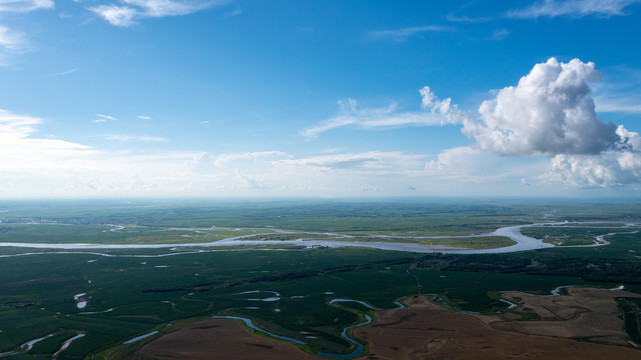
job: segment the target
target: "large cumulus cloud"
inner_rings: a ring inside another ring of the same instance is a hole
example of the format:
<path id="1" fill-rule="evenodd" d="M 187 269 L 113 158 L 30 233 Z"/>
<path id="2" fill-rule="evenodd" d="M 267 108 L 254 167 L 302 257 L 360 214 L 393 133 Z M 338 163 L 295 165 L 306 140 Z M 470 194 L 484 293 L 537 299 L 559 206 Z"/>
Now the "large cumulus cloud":
<path id="1" fill-rule="evenodd" d="M 497 91 L 495 96 L 480 105 L 477 117 L 463 115 L 448 99 L 440 101 L 428 90 L 427 94 L 422 90 L 424 107 L 448 116 L 457 116 L 463 125 L 462 132 L 475 140 L 473 147 L 499 155 L 536 156 L 546 156 L 550 158 L 549 170 L 539 178 L 545 182 L 560 182 L 579 187 L 605 187 L 641 183 L 641 138 L 638 133 L 629 131 L 622 126 L 604 122 L 597 117 L 590 84 L 601 80 L 601 75 L 592 62 L 585 63 L 576 58 L 564 64 L 553 57 L 543 63 L 536 64 L 529 73 L 521 78 L 516 86 L 506 87 Z"/>
<path id="2" fill-rule="evenodd" d="M 479 108 L 482 122 L 467 121 L 463 131 L 476 139 L 478 146 L 482 149 L 505 155 L 528 155 L 537 154 L 552 155 L 561 153 L 568 154 L 597 154 L 619 146 L 620 138 L 616 132 L 617 126 L 612 123 L 605 123 L 597 118 L 589 84 L 600 80 L 600 74 L 595 68 L 594 62 L 584 63 L 577 59 L 564 64 L 551 57 L 547 62 L 535 65 L 528 75 L 521 78 L 517 86 L 500 89 L 495 98 L 483 102 Z"/>

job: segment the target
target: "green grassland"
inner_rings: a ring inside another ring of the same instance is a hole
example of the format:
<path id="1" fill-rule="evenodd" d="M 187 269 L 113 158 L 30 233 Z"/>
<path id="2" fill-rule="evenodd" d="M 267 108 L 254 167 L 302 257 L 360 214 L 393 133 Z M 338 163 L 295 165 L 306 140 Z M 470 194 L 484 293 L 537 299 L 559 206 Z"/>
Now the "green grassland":
<path id="1" fill-rule="evenodd" d="M 602 235 L 606 235 L 613 232 L 632 232 L 641 229 L 639 226 L 632 226 L 624 228 L 625 224 L 616 224 L 610 223 L 608 224 L 592 224 L 580 226 L 573 225 L 559 226 L 531 227 L 522 229 L 522 234 L 536 238 L 541 239 L 545 242 L 560 246 L 589 245 L 593 244 L 596 236 Z"/>
<path id="2" fill-rule="evenodd" d="M 121 226 L 94 224 L 48 224 L 2 223 L 0 227 L 0 242 L 54 243 L 84 243 L 107 244 L 146 244 L 197 243 L 210 242 L 232 237 L 262 233 L 269 233 L 275 230 L 267 228 L 222 228 L 214 227 L 194 229 L 185 227 L 181 228 L 155 226 L 125 225 Z"/>
<path id="3" fill-rule="evenodd" d="M 436 239 L 408 237 L 380 237 L 363 235 L 357 236 L 338 237 L 332 234 L 314 233 L 309 234 L 301 233 L 295 233 L 291 234 L 285 233 L 278 233 L 276 234 L 265 234 L 247 237 L 245 240 L 267 241 L 276 241 L 295 240 L 303 238 L 307 240 L 342 241 L 359 242 L 376 242 L 399 243 L 414 243 L 429 246 L 456 247 L 478 249 L 486 249 L 504 247 L 513 245 L 516 243 L 507 237 L 495 236 L 479 236 L 471 238 L 440 238 Z"/>
<path id="4" fill-rule="evenodd" d="M 641 293 L 641 234 L 631 230 L 607 238 L 611 245 L 586 248 L 558 247 L 520 253 L 473 255 L 419 254 L 358 248 L 320 249 L 291 248 L 287 251 L 264 251 L 280 247 L 205 249 L 152 249 L 64 251 L 0 247 L 0 349 L 0 353 L 18 351 L 1 359 L 49 359 L 65 340 L 77 334 L 85 334 L 58 355 L 58 359 L 123 359 L 134 355 L 140 346 L 155 336 L 123 346 L 124 341 L 158 330 L 156 337 L 186 321 L 218 315 L 234 315 L 253 319 L 255 324 L 272 332 L 308 342 L 305 351 L 348 352 L 351 346 L 339 334 L 344 327 L 356 323 L 372 310 L 356 303 L 328 304 L 332 298 L 347 298 L 363 301 L 377 308 L 396 308 L 394 301 L 417 294 L 433 294 L 433 300 L 458 310 L 492 313 L 507 311 L 505 304 L 496 300 L 497 291 L 516 290 L 545 294 L 560 285 L 585 285 L 610 288 L 623 284 L 630 291 Z M 202 204 L 104 202 L 94 206 L 83 202 L 47 203 L 6 203 L 0 219 L 0 241 L 63 242 L 157 243 L 185 241 L 184 235 L 194 236 L 196 243 L 254 232 L 267 232 L 273 227 L 313 232 L 403 232 L 434 235 L 492 231 L 501 226 L 549 221 L 638 222 L 638 202 L 599 203 L 562 203 L 493 201 L 481 203 L 439 200 L 434 202 L 281 202 Z M 532 228 L 538 237 L 567 235 L 587 239 L 613 231 L 605 225 L 591 225 L 584 228 Z M 461 246 L 455 241 L 476 241 L 489 244 L 502 238 L 481 239 L 445 239 L 438 245 Z M 22 344 L 51 334 L 27 352 L 19 350 Z M 73 295 L 86 293 L 87 307 L 79 309 Z M 632 314 L 633 302 L 619 303 L 626 314 Z M 636 319 L 626 316 L 626 327 L 633 330 Z M 116 232 L 111 224 L 129 224 Z M 359 236 L 359 241 L 381 240 Z M 273 233 L 264 238 L 283 236 L 290 235 Z"/>

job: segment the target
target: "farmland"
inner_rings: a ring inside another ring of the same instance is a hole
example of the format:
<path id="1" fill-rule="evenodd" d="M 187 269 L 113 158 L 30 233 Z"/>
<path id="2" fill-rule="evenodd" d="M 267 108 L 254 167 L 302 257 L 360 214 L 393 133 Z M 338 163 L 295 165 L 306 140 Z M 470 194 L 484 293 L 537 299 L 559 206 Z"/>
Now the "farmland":
<path id="1" fill-rule="evenodd" d="M 182 245 L 215 243 L 233 237 L 284 242 L 246 245 L 133 248 L 62 249 L 1 246 L 0 256 L 0 357 L 8 359 L 50 359 L 55 352 L 58 359 L 135 359 L 146 345 L 168 334 L 214 316 L 235 316 L 250 319 L 262 330 L 302 342 L 296 346 L 309 354 L 325 353 L 346 354 L 357 346 L 340 334 L 345 327 L 361 322 L 377 310 L 398 308 L 397 302 L 415 295 L 430 294 L 432 300 L 452 311 L 470 311 L 485 314 L 524 313 L 523 308 L 511 309 L 500 298 L 501 291 L 524 291 L 531 294 L 548 294 L 558 286 L 573 285 L 607 289 L 622 285 L 632 294 L 641 294 L 641 246 L 639 202 L 630 201 L 576 203 L 505 200 L 423 200 L 378 202 L 333 201 L 225 202 L 115 202 L 7 202 L 0 211 L 0 242 L 40 244 Z M 345 238 L 365 242 L 380 241 L 382 235 L 386 241 L 482 249 L 509 246 L 512 240 L 499 237 L 456 238 L 460 236 L 488 233 L 505 226 L 566 221 L 584 223 L 578 225 L 523 228 L 523 233 L 559 245 L 592 245 L 595 236 L 605 235 L 609 245 L 594 247 L 559 246 L 518 253 L 461 255 L 437 253 L 427 254 L 356 247 L 343 248 L 310 247 L 294 242 L 302 233 L 337 243 Z M 618 304 L 625 311 L 625 327 L 633 340 L 639 319 L 633 315 L 639 301 L 632 298 Z M 357 303 L 329 303 L 340 298 L 362 301 L 367 306 Z M 416 240 L 425 236 L 445 236 L 441 239 Z M 61 352 L 62 343 L 73 338 Z"/>

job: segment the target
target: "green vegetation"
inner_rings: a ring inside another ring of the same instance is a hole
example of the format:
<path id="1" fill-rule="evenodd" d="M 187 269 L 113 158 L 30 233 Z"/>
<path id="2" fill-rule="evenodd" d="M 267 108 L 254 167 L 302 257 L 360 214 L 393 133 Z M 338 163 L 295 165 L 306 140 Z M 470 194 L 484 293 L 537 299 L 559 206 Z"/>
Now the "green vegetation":
<path id="1" fill-rule="evenodd" d="M 522 229 L 522 234 L 536 238 L 541 239 L 545 242 L 560 246 L 589 245 L 594 244 L 596 236 L 605 235 L 614 231 L 622 231 L 623 224 L 609 224 L 609 227 L 604 224 L 590 224 L 577 227 L 576 225 L 551 227 L 532 227 Z M 632 227 L 631 231 L 635 230 Z"/>
<path id="2" fill-rule="evenodd" d="M 638 344 L 641 344 L 641 299 L 633 298 L 618 298 L 617 301 L 621 310 L 622 310 L 624 317 L 625 325 L 625 329 L 628 334 L 633 341 Z"/>
<path id="3" fill-rule="evenodd" d="M 382 241 L 377 235 L 405 236 L 460 235 L 490 232 L 501 226 L 551 221 L 600 221 L 589 226 L 528 228 L 523 232 L 538 237 L 570 238 L 591 244 L 595 236 L 616 232 L 622 232 L 606 238 L 612 244 L 599 247 L 558 247 L 522 253 L 475 255 L 419 254 L 356 248 L 320 248 L 288 247 L 288 251 L 253 251 L 281 248 L 270 245 L 215 248 L 63 250 L 0 247 L 0 353 L 19 352 L 1 359 L 49 359 L 64 341 L 80 333 L 86 335 L 73 341 L 57 359 L 124 358 L 154 337 L 124 346 L 122 342 L 157 330 L 163 332 L 185 321 L 216 315 L 235 315 L 249 318 L 268 331 L 308 342 L 307 351 L 347 352 L 351 345 L 340 336 L 342 329 L 362 320 L 372 310 L 358 303 L 329 304 L 330 299 L 345 298 L 363 301 L 377 308 L 394 308 L 396 300 L 419 293 L 433 294 L 434 301 L 455 309 L 493 314 L 507 311 L 507 304 L 497 300 L 498 291 L 517 290 L 543 294 L 565 284 L 613 287 L 623 284 L 627 290 L 641 293 L 641 238 L 638 225 L 622 231 L 610 222 L 629 223 L 639 221 L 638 202 L 591 204 L 495 201 L 471 203 L 439 200 L 428 202 L 326 202 L 198 203 L 188 204 L 142 202 L 131 204 L 120 202 L 6 203 L 0 216 L 0 242 L 152 244 L 156 243 L 209 242 L 232 236 L 268 233 L 255 238 L 267 240 L 292 240 L 301 235 L 275 232 L 275 228 L 320 233 L 314 236 L 325 241 L 333 237 L 322 232 L 349 233 L 354 241 Z M 385 241 L 414 241 L 422 244 L 484 248 L 511 245 L 511 239 L 496 237 L 423 239 L 385 238 Z M 626 316 L 626 328 L 633 337 L 635 318 L 630 317 L 640 304 L 629 299 L 619 303 Z M 20 349 L 22 344 L 51 334 L 26 353 Z M 85 293 L 86 307 L 79 309 L 73 295 Z M 535 322 L 537 315 L 526 311 L 517 315 Z"/>
<path id="4" fill-rule="evenodd" d="M 149 227 L 151 226 L 126 225 L 122 226 L 93 224 L 47 224 L 0 223 L 0 242 L 52 243 L 85 243 L 108 244 L 161 244 L 184 243 L 197 243 L 210 242 L 232 237 L 262 233 L 272 233 L 274 229 L 260 228 L 245 229 L 235 228 L 220 228 L 216 227 L 204 228 L 179 228 L 159 226 Z"/>

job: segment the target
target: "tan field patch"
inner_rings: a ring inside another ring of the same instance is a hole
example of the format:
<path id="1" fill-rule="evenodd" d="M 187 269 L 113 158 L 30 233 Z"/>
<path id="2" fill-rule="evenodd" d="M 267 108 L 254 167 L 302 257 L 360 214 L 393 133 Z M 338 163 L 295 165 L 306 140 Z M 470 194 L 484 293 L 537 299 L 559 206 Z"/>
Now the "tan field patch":
<path id="1" fill-rule="evenodd" d="M 629 345 L 614 297 L 641 297 L 641 295 L 620 291 L 570 288 L 566 296 L 537 296 L 514 292 L 503 293 L 504 298 L 519 305 L 511 311 L 500 316 L 473 315 L 454 311 L 435 304 L 422 296 L 408 298 L 405 302 L 407 309 L 377 311 L 375 323 L 354 330 L 353 335 L 369 342 L 369 353 L 358 359 L 381 360 L 476 359 L 480 360 L 513 359 L 600 359 L 641 360 L 641 351 L 628 347 L 576 341 L 575 338 L 590 339 L 620 345 Z M 190 323 L 143 346 L 139 353 L 160 360 L 187 359 L 245 359 L 314 360 L 323 359 L 307 353 L 292 344 L 254 334 L 239 321 L 228 319 L 209 319 Z M 537 312 L 543 320 L 537 321 L 517 321 L 515 313 L 524 311 Z"/>
<path id="2" fill-rule="evenodd" d="M 190 323 L 173 332 L 168 333 L 142 347 L 140 353 L 153 358 L 163 360 L 187 359 L 196 360 L 236 360 L 240 359 L 251 360 L 289 359 L 308 360 L 318 360 L 323 358 L 313 356 L 303 351 L 294 345 L 289 343 L 253 334 L 239 321 L 231 319 L 208 319 Z"/>
<path id="3" fill-rule="evenodd" d="M 507 292 L 502 294 L 503 298 L 519 305 L 512 311 L 517 312 L 531 311 L 541 316 L 541 321 L 501 321 L 489 322 L 493 328 L 521 333 L 590 340 L 620 345 L 628 345 L 628 337 L 624 330 L 624 323 L 614 298 L 621 297 L 641 297 L 641 295 L 619 290 L 609 290 L 578 288 L 567 288 L 568 295 L 556 296 L 538 296 L 515 292 Z"/>
<path id="4" fill-rule="evenodd" d="M 377 313 L 378 323 L 354 330 L 354 334 L 368 341 L 370 345 L 370 354 L 362 358 L 374 360 L 384 360 L 473 359 L 477 360 L 514 359 L 600 359 L 604 358 L 619 359 L 641 359 L 641 352 L 630 348 L 581 342 L 573 340 L 517 333 L 499 330 L 488 326 L 485 322 L 491 318 L 502 323 L 502 320 L 496 317 L 484 317 L 484 321 L 470 314 L 458 313 L 431 303 L 425 297 L 417 297 L 406 300 L 409 307 L 405 309 L 384 311 Z"/>

